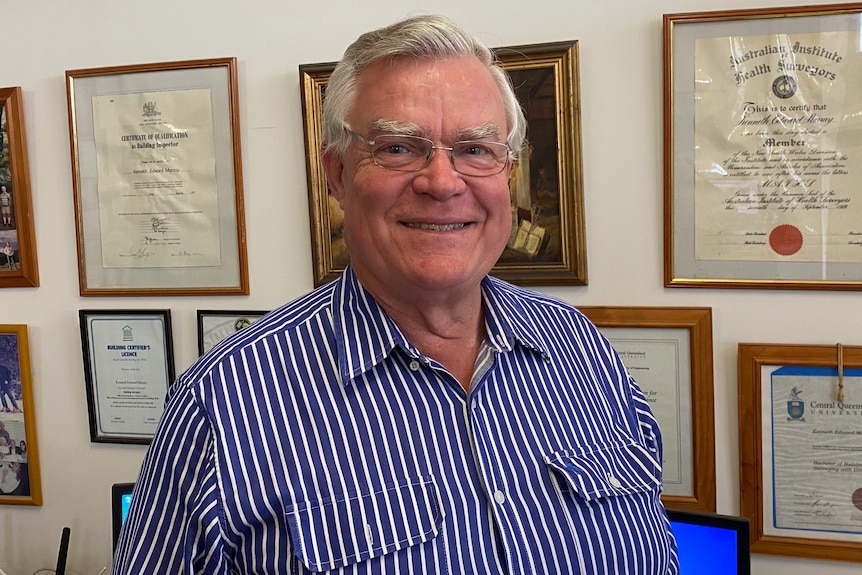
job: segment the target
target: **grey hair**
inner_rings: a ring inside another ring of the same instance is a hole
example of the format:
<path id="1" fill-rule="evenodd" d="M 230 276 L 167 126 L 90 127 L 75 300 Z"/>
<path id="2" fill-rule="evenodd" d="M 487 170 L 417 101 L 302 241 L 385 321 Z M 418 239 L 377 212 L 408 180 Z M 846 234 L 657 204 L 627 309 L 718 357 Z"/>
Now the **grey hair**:
<path id="1" fill-rule="evenodd" d="M 350 142 L 350 137 L 344 130 L 346 118 L 355 100 L 358 78 L 367 67 L 381 60 L 399 57 L 410 57 L 420 59 L 450 58 L 475 56 L 487 67 L 500 91 L 503 100 L 508 127 L 507 142 L 511 150 L 516 154 L 520 150 L 526 135 L 526 118 L 514 92 L 509 76 L 498 64 L 491 50 L 483 43 L 447 18 L 436 15 L 424 15 L 408 18 L 383 28 L 365 33 L 349 46 L 327 82 L 323 107 L 323 133 L 326 151 L 343 156 Z"/>

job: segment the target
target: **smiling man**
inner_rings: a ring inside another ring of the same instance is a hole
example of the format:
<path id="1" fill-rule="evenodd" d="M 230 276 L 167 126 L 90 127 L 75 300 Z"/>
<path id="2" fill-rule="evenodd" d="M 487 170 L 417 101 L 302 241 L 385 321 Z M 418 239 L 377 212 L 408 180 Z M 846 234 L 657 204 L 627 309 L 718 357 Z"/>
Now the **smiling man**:
<path id="1" fill-rule="evenodd" d="M 525 135 L 525 120 L 507 78 L 486 47 L 446 18 L 422 15 L 363 35 L 348 48 L 329 80 L 324 107 L 324 163 L 331 192 L 343 210 L 350 264 L 341 278 L 283 306 L 221 342 L 180 377 L 170 390 L 165 412 L 147 455 L 117 550 L 113 573 L 302 574 L 306 573 L 496 575 L 546 574 L 665 575 L 679 572 L 675 544 L 661 501 L 661 434 L 645 400 L 608 341 L 571 305 L 487 276 L 505 247 L 512 224 L 507 178 Z"/>

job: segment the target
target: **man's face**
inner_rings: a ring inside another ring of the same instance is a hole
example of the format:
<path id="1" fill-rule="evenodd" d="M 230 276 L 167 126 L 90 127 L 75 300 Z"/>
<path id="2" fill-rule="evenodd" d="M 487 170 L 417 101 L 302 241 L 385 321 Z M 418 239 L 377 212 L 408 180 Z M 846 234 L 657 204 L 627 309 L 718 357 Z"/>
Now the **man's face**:
<path id="1" fill-rule="evenodd" d="M 330 189 L 344 211 L 345 235 L 352 264 L 364 285 L 374 293 L 381 291 L 396 299 L 410 298 L 415 290 L 467 292 L 476 288 L 503 251 L 511 230 L 511 211 L 507 180 L 511 162 L 499 174 L 484 177 L 464 176 L 454 170 L 446 151 L 437 150 L 430 164 L 418 172 L 397 172 L 374 165 L 369 146 L 355 138 L 343 159 L 327 154 L 324 158 Z M 381 61 L 367 68 L 360 76 L 353 108 L 346 120 L 352 129 L 370 141 L 381 134 L 381 124 L 417 127 L 420 135 L 433 141 L 436 146 L 450 146 L 472 130 L 494 126 L 489 141 L 506 142 L 507 126 L 502 98 L 489 72 L 479 60 L 471 57 L 437 61 L 409 60 Z"/>

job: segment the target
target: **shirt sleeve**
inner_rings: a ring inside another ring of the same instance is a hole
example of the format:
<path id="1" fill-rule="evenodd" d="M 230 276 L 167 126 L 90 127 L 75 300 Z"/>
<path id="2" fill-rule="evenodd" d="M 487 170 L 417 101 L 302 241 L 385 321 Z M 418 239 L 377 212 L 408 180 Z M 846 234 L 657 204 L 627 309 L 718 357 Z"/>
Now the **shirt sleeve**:
<path id="1" fill-rule="evenodd" d="M 191 386 L 185 385 L 169 398 L 163 415 L 144 461 L 134 492 L 128 517 L 122 529 L 115 554 L 112 571 L 113 575 L 166 574 L 186 573 L 229 574 L 231 570 L 226 560 L 225 543 L 219 521 L 221 505 L 218 495 L 216 471 L 213 454 L 212 431 L 207 417 Z"/>

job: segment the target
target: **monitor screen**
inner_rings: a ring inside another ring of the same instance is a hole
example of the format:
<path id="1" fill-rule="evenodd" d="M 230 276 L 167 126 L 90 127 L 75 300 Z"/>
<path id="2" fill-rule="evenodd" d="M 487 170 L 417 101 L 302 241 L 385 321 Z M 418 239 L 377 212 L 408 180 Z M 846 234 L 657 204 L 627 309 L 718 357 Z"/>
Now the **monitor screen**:
<path id="1" fill-rule="evenodd" d="M 125 522 L 131 502 L 134 483 L 117 483 L 112 485 L 112 493 L 111 497 L 112 509 L 112 525 L 113 547 L 116 548 L 121 526 Z"/>
<path id="2" fill-rule="evenodd" d="M 668 509 L 667 512 L 677 543 L 680 566 L 680 575 L 750 575 L 750 552 L 749 523 L 747 518 L 709 513 Z"/>

